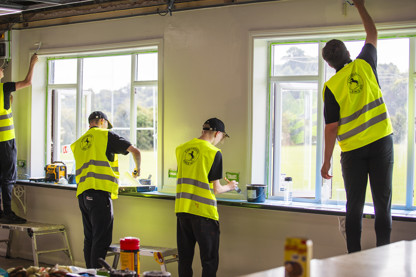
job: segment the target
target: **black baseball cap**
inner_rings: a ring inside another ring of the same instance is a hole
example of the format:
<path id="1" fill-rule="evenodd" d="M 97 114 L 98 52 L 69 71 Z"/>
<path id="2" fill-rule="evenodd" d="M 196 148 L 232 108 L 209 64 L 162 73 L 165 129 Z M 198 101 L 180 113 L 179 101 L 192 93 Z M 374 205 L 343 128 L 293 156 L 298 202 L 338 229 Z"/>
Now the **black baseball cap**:
<path id="1" fill-rule="evenodd" d="M 215 131 L 219 131 L 223 133 L 224 133 L 225 137 L 229 137 L 229 136 L 225 131 L 225 126 L 223 122 L 220 119 L 216 118 L 209 118 L 203 125 L 203 130 Z"/>
<path id="2" fill-rule="evenodd" d="M 92 112 L 89 116 L 88 121 L 91 122 L 91 120 L 98 119 L 105 119 L 108 123 L 108 129 L 112 129 L 113 127 L 109 120 L 108 121 L 108 117 L 103 112 L 99 111 L 96 111 Z"/>

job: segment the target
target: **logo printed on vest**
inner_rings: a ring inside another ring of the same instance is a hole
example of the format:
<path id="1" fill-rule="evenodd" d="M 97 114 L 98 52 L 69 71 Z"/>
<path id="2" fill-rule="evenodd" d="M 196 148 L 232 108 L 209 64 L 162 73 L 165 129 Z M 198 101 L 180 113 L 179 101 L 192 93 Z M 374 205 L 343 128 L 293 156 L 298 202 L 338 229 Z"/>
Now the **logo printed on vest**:
<path id="1" fill-rule="evenodd" d="M 199 157 L 199 149 L 194 147 L 193 147 L 185 150 L 185 156 L 183 162 L 188 165 L 190 165 L 194 163 Z"/>
<path id="2" fill-rule="evenodd" d="M 356 73 L 352 73 L 348 78 L 348 85 L 350 93 L 352 93 L 356 94 L 361 93 L 363 86 L 363 81 L 361 76 Z"/>
<path id="3" fill-rule="evenodd" d="M 82 140 L 81 143 L 81 149 L 84 151 L 88 150 L 92 145 L 94 138 L 91 134 L 86 135 Z"/>

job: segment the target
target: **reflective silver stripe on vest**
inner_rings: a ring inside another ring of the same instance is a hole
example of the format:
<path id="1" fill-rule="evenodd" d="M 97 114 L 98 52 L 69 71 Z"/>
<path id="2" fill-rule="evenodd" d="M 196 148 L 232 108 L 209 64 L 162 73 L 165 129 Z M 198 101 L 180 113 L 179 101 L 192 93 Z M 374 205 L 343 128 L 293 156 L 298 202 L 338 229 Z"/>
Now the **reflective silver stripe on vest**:
<path id="1" fill-rule="evenodd" d="M 383 98 L 381 96 L 380 98 L 373 101 L 364 106 L 363 108 L 356 112 L 351 115 L 348 116 L 340 119 L 339 124 L 340 125 L 346 124 L 356 119 L 361 115 L 368 111 L 377 107 L 383 104 L 384 102 Z"/>
<path id="2" fill-rule="evenodd" d="M 79 183 L 80 183 L 84 182 L 86 178 L 92 177 L 96 179 L 105 180 L 113 182 L 117 184 L 118 184 L 118 179 L 112 176 L 107 175 L 105 174 L 101 174 L 92 172 L 88 172 L 86 175 L 81 177 Z"/>
<path id="3" fill-rule="evenodd" d="M 91 160 L 88 162 L 83 164 L 82 167 L 76 170 L 76 175 L 80 175 L 84 169 L 91 165 L 100 166 L 109 167 L 109 163 L 105 161 Z"/>
<path id="4" fill-rule="evenodd" d="M 6 131 L 14 129 L 14 125 L 12 125 L 8 126 L 0 127 L 0 133 L 2 131 Z"/>
<path id="5" fill-rule="evenodd" d="M 196 187 L 204 189 L 209 190 L 212 192 L 214 191 L 210 189 L 210 185 L 206 183 L 198 181 L 198 180 L 187 178 L 178 178 L 177 180 L 177 184 L 187 184 L 196 186 Z"/>
<path id="6" fill-rule="evenodd" d="M 4 115 L 2 115 L 0 116 L 0 120 L 9 119 L 7 118 L 12 118 L 12 113 Z"/>
<path id="7" fill-rule="evenodd" d="M 201 203 L 209 205 L 216 207 L 217 206 L 217 202 L 215 200 L 209 199 L 196 195 L 184 192 L 182 192 L 176 194 L 176 199 L 178 199 L 182 198 L 192 200 Z"/>
<path id="8" fill-rule="evenodd" d="M 347 139 L 365 130 L 373 125 L 382 121 L 388 118 L 388 116 L 387 112 L 385 112 L 373 118 L 359 126 L 341 135 L 337 136 L 337 139 L 340 141 Z"/>

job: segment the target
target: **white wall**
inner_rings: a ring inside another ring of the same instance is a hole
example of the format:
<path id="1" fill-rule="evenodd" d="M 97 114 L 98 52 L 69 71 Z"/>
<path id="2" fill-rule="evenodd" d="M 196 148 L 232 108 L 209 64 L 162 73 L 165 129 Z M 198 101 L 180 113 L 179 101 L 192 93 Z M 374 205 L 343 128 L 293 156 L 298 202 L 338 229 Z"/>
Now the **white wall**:
<path id="1" fill-rule="evenodd" d="M 42 40 L 41 55 L 58 48 L 79 49 L 88 48 L 92 45 L 107 45 L 154 39 L 163 39 L 163 132 L 164 176 L 169 168 L 176 168 L 174 150 L 177 145 L 199 134 L 201 125 L 208 117 L 217 116 L 224 121 L 231 138 L 222 146 L 224 158 L 224 170 L 241 172 L 241 184 L 249 183 L 251 167 L 250 155 L 251 107 L 249 60 L 249 32 L 296 28 L 309 28 L 360 24 L 360 19 L 353 7 L 349 7 L 345 16 L 342 12 L 341 0 L 291 0 L 279 2 L 274 2 L 177 12 L 170 16 L 151 15 L 112 20 L 21 30 L 13 33 L 18 43 L 13 50 L 18 52 L 19 59 L 13 60 L 13 67 L 19 69 L 13 76 L 14 80 L 23 79 L 26 74 L 31 50 L 38 48 L 33 44 Z M 293 213 L 220 206 L 221 238 L 221 258 L 218 276 L 232 276 L 280 266 L 282 262 L 283 243 L 286 236 L 302 235 L 311 238 L 314 243 L 314 257 L 321 258 L 345 253 L 345 244 L 338 230 L 338 218 L 333 216 Z M 115 241 L 126 235 L 136 235 L 142 239 L 143 244 L 162 244 L 166 246 L 175 246 L 176 222 L 173 201 L 123 197 L 114 202 L 116 219 L 116 226 L 113 237 Z M 28 220 L 63 223 L 68 227 L 76 264 L 82 265 L 82 224 L 74 192 L 39 188 L 27 188 Z M 43 102 L 44 90 L 26 90 L 16 94 L 13 106 L 17 128 L 19 159 L 33 160 L 37 155 L 30 157 L 29 151 L 43 147 L 44 139 L 33 143 L 30 131 L 41 133 L 44 120 L 41 109 L 35 112 L 31 105 L 32 100 Z M 367 6 L 376 23 L 415 21 L 416 0 L 367 0 Z M 392 237 L 394 241 L 405 239 L 415 239 L 415 223 L 394 222 Z M 363 247 L 367 248 L 375 246 L 373 220 L 364 220 Z M 26 244 L 13 248 L 16 254 L 30 256 L 30 249 Z M 150 270 L 156 262 L 150 260 L 143 265 Z M 44 261 L 58 259 L 58 256 L 46 257 Z M 196 265 L 195 276 L 200 275 L 200 268 Z M 171 266 L 169 270 L 175 277 L 176 269 Z M 64 258 L 59 258 L 58 263 L 66 262 Z M 199 266 L 199 257 L 194 263 Z M 24 236 L 19 241 L 25 243 Z M 40 164 L 31 166 L 44 167 Z"/>

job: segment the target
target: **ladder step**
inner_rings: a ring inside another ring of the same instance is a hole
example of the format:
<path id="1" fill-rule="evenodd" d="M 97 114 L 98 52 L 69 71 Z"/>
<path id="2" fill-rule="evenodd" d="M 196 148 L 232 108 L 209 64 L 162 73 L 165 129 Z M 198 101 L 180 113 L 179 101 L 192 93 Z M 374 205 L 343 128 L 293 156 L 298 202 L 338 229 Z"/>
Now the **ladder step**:
<path id="1" fill-rule="evenodd" d="M 54 249 L 48 250 L 36 251 L 37 254 L 49 253 L 56 252 L 65 251 L 69 251 L 69 249 L 67 248 L 62 248 L 60 249 Z"/>

